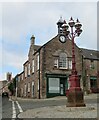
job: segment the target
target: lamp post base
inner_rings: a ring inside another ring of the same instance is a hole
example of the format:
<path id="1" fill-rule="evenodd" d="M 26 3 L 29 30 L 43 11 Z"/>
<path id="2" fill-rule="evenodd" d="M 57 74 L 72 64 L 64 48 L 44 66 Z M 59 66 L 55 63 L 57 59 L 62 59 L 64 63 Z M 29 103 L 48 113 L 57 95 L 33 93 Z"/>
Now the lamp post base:
<path id="1" fill-rule="evenodd" d="M 70 107 L 85 107 L 86 106 L 84 102 L 84 96 L 83 92 L 80 87 L 79 76 L 77 75 L 71 75 L 69 80 L 71 83 L 71 85 L 68 93 L 67 100 L 67 105 L 65 106 Z"/>
<path id="2" fill-rule="evenodd" d="M 67 105 L 65 106 L 70 107 L 85 107 L 86 106 L 84 102 L 83 93 L 83 91 L 76 89 L 72 89 L 74 90 L 70 90 L 68 94 L 67 101 Z"/>

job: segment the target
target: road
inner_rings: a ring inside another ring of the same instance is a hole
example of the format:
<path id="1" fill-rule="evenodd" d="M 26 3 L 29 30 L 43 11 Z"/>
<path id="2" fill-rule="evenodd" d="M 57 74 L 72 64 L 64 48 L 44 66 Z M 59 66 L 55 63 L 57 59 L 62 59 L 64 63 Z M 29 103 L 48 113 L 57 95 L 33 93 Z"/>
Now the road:
<path id="1" fill-rule="evenodd" d="M 11 101 L 8 101 L 10 100 L 6 97 L 3 97 L 5 98 L 2 98 L 2 118 L 13 118 L 11 117 L 12 113 L 12 106 L 11 103 L 12 105 Z"/>
<path id="2" fill-rule="evenodd" d="M 51 106 L 57 106 L 66 105 L 66 101 L 65 97 L 62 99 L 54 99 L 40 100 L 26 99 L 17 99 L 17 102 L 12 100 L 13 101 L 9 101 L 9 99 L 7 98 L 3 98 L 2 101 L 2 118 L 17 118 L 18 114 L 21 114 L 19 113 L 25 111 L 29 109 L 33 109 L 42 107 Z M 97 99 L 95 98 L 91 98 L 93 99 L 85 99 L 85 103 L 89 104 L 93 104 L 97 103 Z M 99 97 L 98 99 L 98 104 L 99 102 Z"/>
<path id="3" fill-rule="evenodd" d="M 62 100 L 51 100 L 37 101 L 31 101 L 33 100 L 25 101 L 27 100 L 23 101 L 25 100 L 20 100 L 19 102 L 21 105 L 23 109 L 24 112 L 25 110 L 26 112 L 27 108 L 32 109 L 43 107 L 50 106 L 57 106 L 66 105 L 66 100 L 64 99 L 60 99 Z M 92 104 L 96 103 L 96 99 L 90 99 L 92 100 L 88 99 L 84 101 L 86 102 L 84 103 Z"/>
<path id="4" fill-rule="evenodd" d="M 9 98 L 5 97 L 3 97 L 2 100 L 2 119 L 5 120 L 7 117 L 7 119 L 10 118 L 17 118 L 17 116 L 20 112 L 24 112 L 21 110 L 21 108 L 19 104 L 18 101 L 9 100 Z"/>

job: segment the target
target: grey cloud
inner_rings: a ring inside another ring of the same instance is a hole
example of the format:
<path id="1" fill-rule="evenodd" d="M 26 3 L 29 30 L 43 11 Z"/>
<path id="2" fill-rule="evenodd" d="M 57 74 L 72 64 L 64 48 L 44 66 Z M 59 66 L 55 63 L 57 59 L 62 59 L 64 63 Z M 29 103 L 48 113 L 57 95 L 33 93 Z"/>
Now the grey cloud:
<path id="1" fill-rule="evenodd" d="M 94 3 L 65 3 L 67 2 L 61 3 L 55 2 L 57 3 L 32 3 L 34 2 L 28 3 L 12 3 L 8 2 L 10 3 L 3 3 L 3 9 L 2 14 L 3 19 L 2 29 L 3 40 L 9 43 L 9 44 L 12 43 L 16 45 L 22 45 L 22 48 L 25 49 L 29 49 L 29 42 L 30 44 L 29 38 L 33 33 L 36 38 L 36 43 L 39 44 L 45 43 L 57 34 L 57 27 L 56 23 L 61 15 L 64 17 L 62 18 L 69 20 L 70 17 L 73 16 L 75 20 L 78 17 L 83 25 L 83 32 L 81 36 L 76 40 L 76 43 L 81 47 L 85 47 L 95 49 L 96 47 L 97 42 L 96 38 L 97 28 L 97 24 L 96 19 L 97 21 L 96 6 L 98 4 Z M 3 57 L 6 58 L 7 58 L 9 55 L 11 59 L 6 59 L 9 61 L 5 62 L 7 61 L 3 61 L 11 66 L 18 67 L 18 69 L 22 69 L 21 67 L 23 63 L 23 62 L 26 58 L 27 54 L 26 52 L 26 57 L 24 54 L 23 56 L 24 60 L 20 59 L 18 61 L 18 56 L 19 58 L 20 54 L 14 55 L 12 51 L 6 52 L 8 51 L 4 50 L 5 52 Z M 28 44 L 26 47 L 25 44 Z M 28 39 L 27 41 L 27 37 L 28 35 Z M 13 59 L 16 58 L 16 60 Z M 94 34 L 93 32 L 94 30 Z"/>

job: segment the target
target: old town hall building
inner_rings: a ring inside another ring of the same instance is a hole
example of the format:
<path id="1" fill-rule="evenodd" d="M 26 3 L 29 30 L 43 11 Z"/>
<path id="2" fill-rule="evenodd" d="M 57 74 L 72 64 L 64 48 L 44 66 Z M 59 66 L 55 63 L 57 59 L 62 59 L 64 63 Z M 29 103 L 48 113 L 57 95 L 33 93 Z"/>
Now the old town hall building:
<path id="1" fill-rule="evenodd" d="M 59 35 L 57 35 L 49 41 L 43 45 L 41 46 L 35 45 L 35 38 L 33 35 L 31 38 L 31 42 L 29 51 L 28 55 L 28 59 L 23 65 L 23 71 L 19 74 L 16 75 L 17 81 L 17 94 L 19 97 L 38 98 L 46 98 L 55 96 L 59 96 L 63 95 L 65 96 L 68 91 L 69 87 L 69 76 L 71 75 L 72 63 L 72 41 L 68 39 L 67 39 L 65 43 L 61 43 L 59 40 Z M 99 92 L 99 80 L 97 76 L 98 76 L 97 64 L 99 63 L 99 52 L 94 50 L 91 50 L 80 48 L 75 44 L 75 48 L 76 64 L 77 71 L 80 79 L 80 84 L 82 89 L 88 93 L 95 92 Z"/>

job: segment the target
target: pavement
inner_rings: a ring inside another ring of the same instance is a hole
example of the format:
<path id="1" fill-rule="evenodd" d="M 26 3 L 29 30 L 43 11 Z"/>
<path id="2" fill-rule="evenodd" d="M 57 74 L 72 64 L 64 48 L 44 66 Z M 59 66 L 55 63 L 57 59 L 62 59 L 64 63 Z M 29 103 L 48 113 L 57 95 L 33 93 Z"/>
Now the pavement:
<path id="1" fill-rule="evenodd" d="M 66 105 L 58 106 L 53 106 L 38 108 L 34 109 L 30 109 L 19 114 L 18 117 L 19 118 L 97 118 L 99 119 L 97 108 L 98 108 L 97 105 L 97 103 L 89 104 L 87 102 L 86 107 L 66 107 Z M 65 97 L 53 97 L 55 98 L 42 99 L 38 100 L 40 99 L 30 99 L 28 100 L 32 100 L 36 101 L 34 100 L 38 101 L 37 100 L 39 101 L 50 100 L 48 99 L 53 100 L 68 99 Z M 85 94 L 84 99 L 97 99 L 98 96 L 99 98 L 99 93 L 98 95 L 96 94 L 88 94 L 90 95 L 86 95 Z M 22 98 L 18 98 L 18 99 L 23 100 Z M 27 100 L 26 98 L 25 100 Z"/>

